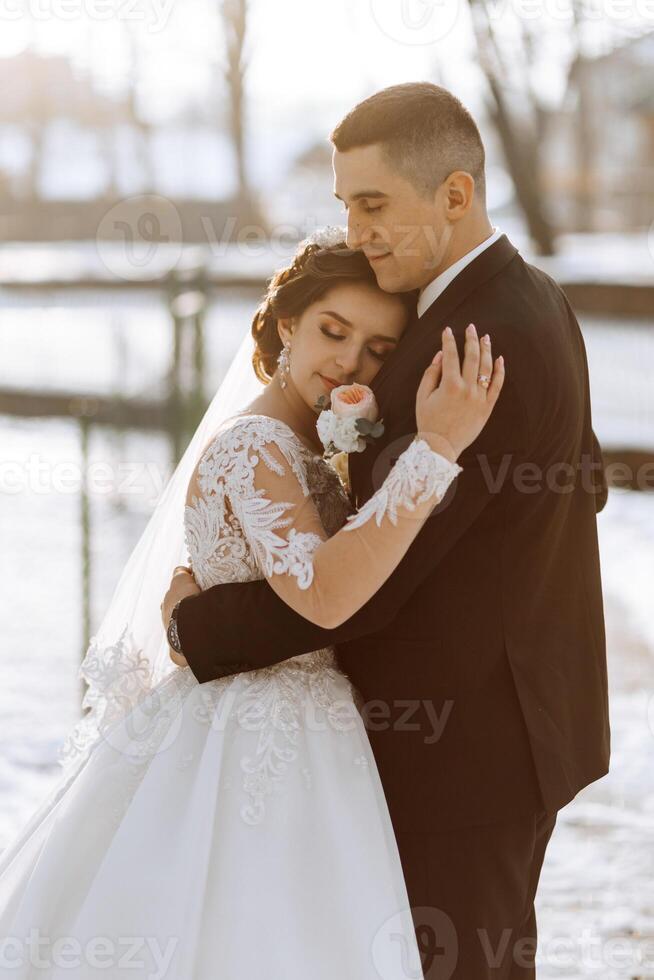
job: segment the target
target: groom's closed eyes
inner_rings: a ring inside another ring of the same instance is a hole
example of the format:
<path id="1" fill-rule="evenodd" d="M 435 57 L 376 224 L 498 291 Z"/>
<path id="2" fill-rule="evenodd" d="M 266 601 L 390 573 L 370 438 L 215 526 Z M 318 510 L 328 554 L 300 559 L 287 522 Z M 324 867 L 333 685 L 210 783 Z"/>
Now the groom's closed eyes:
<path id="1" fill-rule="evenodd" d="M 367 213 L 372 213 L 381 210 L 382 205 L 373 207 L 368 204 L 368 200 L 385 200 L 388 196 L 381 191 L 369 190 L 364 190 L 353 194 L 351 200 L 353 203 L 358 202 L 362 203 L 363 210 Z M 349 210 L 350 205 L 346 202 L 336 193 L 333 195 L 342 203 L 345 213 Z"/>

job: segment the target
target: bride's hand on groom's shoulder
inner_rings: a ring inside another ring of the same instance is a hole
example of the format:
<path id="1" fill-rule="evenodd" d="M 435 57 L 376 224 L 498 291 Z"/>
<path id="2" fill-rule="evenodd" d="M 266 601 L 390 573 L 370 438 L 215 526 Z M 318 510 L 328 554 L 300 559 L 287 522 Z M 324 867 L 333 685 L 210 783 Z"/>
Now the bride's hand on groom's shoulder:
<path id="1" fill-rule="evenodd" d="M 416 417 L 419 437 L 428 442 L 432 449 L 454 462 L 463 451 L 475 441 L 487 422 L 500 394 L 505 378 L 504 362 L 502 357 L 493 362 L 491 338 L 486 334 L 480 341 L 474 325 L 470 324 L 466 332 L 464 359 L 462 367 L 454 335 L 449 327 L 443 331 L 442 347 L 424 374 L 418 390 L 416 402 Z"/>

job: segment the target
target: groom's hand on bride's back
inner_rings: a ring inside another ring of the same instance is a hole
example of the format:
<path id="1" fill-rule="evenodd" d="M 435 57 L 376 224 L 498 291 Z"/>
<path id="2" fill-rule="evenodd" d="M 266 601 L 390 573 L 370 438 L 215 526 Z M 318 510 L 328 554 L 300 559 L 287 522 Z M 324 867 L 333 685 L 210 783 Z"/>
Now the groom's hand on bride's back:
<path id="1" fill-rule="evenodd" d="M 454 334 L 448 326 L 443 332 L 442 340 L 443 346 L 425 372 L 417 392 L 416 413 L 418 436 L 429 443 L 432 449 L 454 462 L 465 449 L 475 441 L 488 421 L 503 386 L 505 374 L 503 358 L 499 358 L 493 363 L 491 339 L 486 334 L 480 342 L 475 326 L 470 324 L 466 332 L 464 359 L 462 368 Z"/>
<path id="2" fill-rule="evenodd" d="M 169 588 L 161 604 L 161 612 L 164 631 L 167 631 L 172 612 L 177 602 L 190 596 L 198 595 L 201 591 L 190 569 L 184 566 L 178 566 L 173 573 Z M 179 666 L 187 666 L 187 660 L 169 646 L 169 652 L 172 660 Z"/>
<path id="3" fill-rule="evenodd" d="M 172 576 L 170 585 L 161 605 L 162 620 L 165 628 L 167 629 L 172 611 L 178 601 L 188 596 L 197 595 L 202 592 L 193 575 L 192 571 L 184 566 L 178 566 L 174 571 Z"/>

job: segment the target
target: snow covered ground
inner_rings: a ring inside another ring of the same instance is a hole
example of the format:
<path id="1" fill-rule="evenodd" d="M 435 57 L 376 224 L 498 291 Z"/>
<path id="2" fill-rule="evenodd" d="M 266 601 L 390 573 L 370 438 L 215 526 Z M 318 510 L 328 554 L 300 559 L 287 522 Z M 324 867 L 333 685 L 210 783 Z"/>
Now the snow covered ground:
<path id="1" fill-rule="evenodd" d="M 654 579 L 654 494 L 613 493 L 599 522 L 608 638 L 612 736 L 612 764 L 609 776 L 584 790 L 561 814 L 547 853 L 539 894 L 540 978 L 567 980 L 594 976 L 606 980 L 643 980 L 654 976 L 654 623 L 651 613 L 651 584 Z"/>

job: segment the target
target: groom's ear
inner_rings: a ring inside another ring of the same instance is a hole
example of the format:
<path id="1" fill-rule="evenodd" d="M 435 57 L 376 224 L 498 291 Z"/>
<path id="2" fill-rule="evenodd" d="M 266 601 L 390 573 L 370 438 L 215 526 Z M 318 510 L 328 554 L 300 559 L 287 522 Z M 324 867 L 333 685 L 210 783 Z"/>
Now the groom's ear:
<path id="1" fill-rule="evenodd" d="M 475 196 L 475 182 L 471 174 L 464 171 L 454 171 L 444 182 L 443 189 L 445 193 L 445 205 L 448 219 L 455 221 L 464 217 L 471 210 Z"/>

